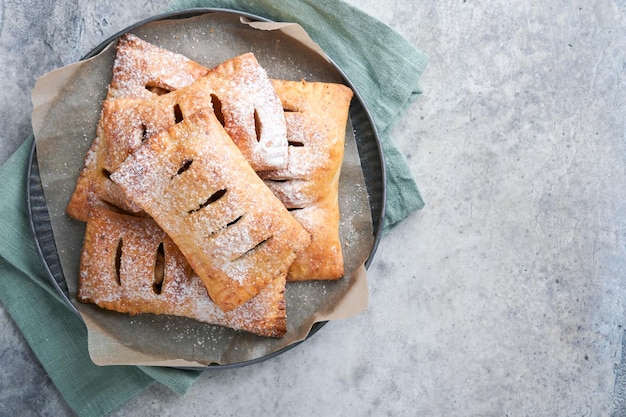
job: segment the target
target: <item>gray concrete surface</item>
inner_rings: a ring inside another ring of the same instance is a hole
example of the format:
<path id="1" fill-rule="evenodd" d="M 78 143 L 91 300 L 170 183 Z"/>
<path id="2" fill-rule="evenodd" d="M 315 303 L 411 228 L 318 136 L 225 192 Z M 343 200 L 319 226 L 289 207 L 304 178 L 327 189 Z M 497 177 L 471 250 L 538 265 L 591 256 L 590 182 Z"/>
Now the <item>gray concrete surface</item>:
<path id="1" fill-rule="evenodd" d="M 331 323 L 308 342 L 278 357 L 255 366 L 203 374 L 184 397 L 156 385 L 114 412 L 114 417 L 201 415 L 346 416 L 626 416 L 626 365 L 623 360 L 626 248 L 625 137 L 626 3 L 619 1 L 395 1 L 349 0 L 353 4 L 389 24 L 432 58 L 422 80 L 424 92 L 410 107 L 393 134 L 409 163 L 428 205 L 384 238 L 369 272 L 370 309 L 355 318 Z M 0 9 L 0 161 L 5 159 L 30 132 L 30 90 L 39 74 L 75 61 L 105 38 L 137 20 L 166 9 L 167 1 L 93 3 L 81 0 L 49 2 L 3 0 Z M 0 403 L 15 416 L 72 416 L 4 309 L 0 308 Z"/>

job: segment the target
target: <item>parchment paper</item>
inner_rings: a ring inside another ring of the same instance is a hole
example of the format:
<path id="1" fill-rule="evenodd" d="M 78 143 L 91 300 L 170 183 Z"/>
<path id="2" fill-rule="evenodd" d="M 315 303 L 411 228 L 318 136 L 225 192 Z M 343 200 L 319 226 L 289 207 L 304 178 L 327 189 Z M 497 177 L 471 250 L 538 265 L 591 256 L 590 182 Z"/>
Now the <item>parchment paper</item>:
<path id="1" fill-rule="evenodd" d="M 364 264 L 374 244 L 372 222 L 362 169 L 351 124 L 347 125 L 345 156 L 340 181 L 341 238 L 343 246 L 346 276 L 333 282 L 316 281 L 288 283 L 286 293 L 288 324 L 287 335 L 281 339 L 265 338 L 244 332 L 201 323 L 187 318 L 146 314 L 131 316 L 101 309 L 94 305 L 80 303 L 76 300 L 77 280 L 85 225 L 68 217 L 65 210 L 84 162 L 85 154 L 95 136 L 102 103 L 110 80 L 116 45 L 114 41 L 100 54 L 90 59 L 54 71 L 39 78 L 33 91 L 34 110 L 32 119 L 41 178 L 58 252 L 72 303 L 77 307 L 88 329 L 89 351 L 94 363 L 101 365 L 144 365 L 190 367 L 203 367 L 211 364 L 230 365 L 254 361 L 277 352 L 293 343 L 303 340 L 316 322 L 350 317 L 366 309 L 368 302 L 367 281 Z M 152 43 L 184 55 L 209 68 L 235 56 L 251 50 L 272 79 L 343 82 L 341 76 L 300 26 L 294 24 L 250 23 L 231 13 L 210 13 L 191 18 L 153 22 L 132 30 L 134 34 Z"/>

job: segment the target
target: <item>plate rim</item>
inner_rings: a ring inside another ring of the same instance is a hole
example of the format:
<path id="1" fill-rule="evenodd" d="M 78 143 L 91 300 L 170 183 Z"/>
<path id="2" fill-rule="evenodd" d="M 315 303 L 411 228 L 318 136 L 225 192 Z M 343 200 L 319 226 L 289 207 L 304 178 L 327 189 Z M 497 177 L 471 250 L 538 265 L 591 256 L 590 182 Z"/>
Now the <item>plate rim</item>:
<path id="1" fill-rule="evenodd" d="M 222 13 L 231 14 L 257 21 L 274 23 L 275 21 L 259 15 L 243 11 L 227 8 L 195 7 L 160 13 L 134 23 L 106 38 L 81 58 L 78 62 L 87 60 L 97 55 L 105 49 L 113 42 L 124 34 L 149 23 L 166 20 L 184 19 L 211 13 Z M 83 319 L 78 310 L 70 300 L 66 290 L 57 281 L 44 253 L 33 214 L 34 208 L 32 198 L 33 175 L 35 175 L 41 186 L 41 181 L 38 167 L 35 136 L 33 132 L 26 140 L 32 140 L 26 177 L 27 207 L 31 231 L 38 256 L 47 274 L 47 278 L 52 284 L 66 306 L 83 322 Z M 352 89 L 371 127 L 380 165 L 381 189 L 381 205 L 374 233 L 374 239 L 372 247 L 365 262 L 365 269 L 369 267 L 382 237 L 386 205 L 386 170 L 382 145 L 379 134 L 371 113 L 359 92 L 343 70 L 325 53 L 325 57 L 341 77 L 343 82 Z M 210 364 L 200 367 L 176 367 L 180 369 L 202 370 L 238 368 L 266 361 L 296 347 L 307 340 L 319 331 L 328 321 L 314 322 L 305 338 L 261 357 L 239 362 L 227 364 Z M 51 233 L 57 259 L 58 255 L 52 231 Z M 47 202 L 43 202 L 47 217 Z M 370 200 L 370 211 L 372 205 Z"/>

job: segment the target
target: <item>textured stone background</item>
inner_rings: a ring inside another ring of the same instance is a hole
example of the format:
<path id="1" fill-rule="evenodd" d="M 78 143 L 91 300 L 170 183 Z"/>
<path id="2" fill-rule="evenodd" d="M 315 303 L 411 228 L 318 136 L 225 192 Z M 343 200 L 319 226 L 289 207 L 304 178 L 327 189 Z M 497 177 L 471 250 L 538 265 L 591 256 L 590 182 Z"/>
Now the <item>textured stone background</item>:
<path id="1" fill-rule="evenodd" d="M 276 358 L 250 368 L 205 373 L 183 398 L 156 385 L 123 407 L 113 416 L 160 415 L 268 415 L 591 416 L 626 415 L 626 366 L 622 362 L 626 253 L 625 137 L 626 3 L 619 1 L 409 1 L 353 0 L 349 1 L 395 28 L 432 59 L 421 81 L 425 92 L 413 103 L 395 131 L 395 140 L 408 159 L 428 206 L 385 237 L 370 269 L 370 310 L 354 319 L 331 323 L 308 342 Z M 0 11 L 0 141 L 1 162 L 30 134 L 30 91 L 38 75 L 75 61 L 102 40 L 135 21 L 166 9 L 166 1 L 134 2 L 131 6 L 120 0 L 98 4 L 78 0 L 49 2 L 2 0 Z M 7 313 L 0 308 L 0 415 L 59 416 L 72 414 L 31 353 Z"/>

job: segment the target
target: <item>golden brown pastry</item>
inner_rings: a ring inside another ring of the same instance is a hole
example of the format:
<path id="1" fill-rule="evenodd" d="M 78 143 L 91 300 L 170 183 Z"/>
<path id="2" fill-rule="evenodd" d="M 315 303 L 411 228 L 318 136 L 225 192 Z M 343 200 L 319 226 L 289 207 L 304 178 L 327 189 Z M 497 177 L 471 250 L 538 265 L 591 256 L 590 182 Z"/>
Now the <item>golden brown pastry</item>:
<path id="1" fill-rule="evenodd" d="M 96 206 L 90 213 L 81 260 L 78 296 L 79 301 L 93 303 L 103 308 L 120 312 L 133 314 L 144 313 L 163 314 L 187 317 L 203 322 L 246 331 L 263 336 L 282 337 L 286 331 L 286 316 L 284 296 L 285 275 L 279 275 L 256 296 L 232 311 L 225 312 L 212 302 L 202 281 L 194 272 L 178 248 L 159 226 L 151 219 L 118 214 Z"/>
<path id="2" fill-rule="evenodd" d="M 285 120 L 282 105 L 273 88 L 271 82 L 252 54 L 248 53 L 229 60 L 210 70 L 208 74 L 189 85 L 165 95 L 151 97 L 147 99 L 124 98 L 104 101 L 100 125 L 104 141 L 101 145 L 107 147 L 104 168 L 111 172 L 148 137 L 159 131 L 166 129 L 198 110 L 210 107 L 231 138 L 255 170 L 284 168 L 287 164 L 288 150 Z"/>
<path id="3" fill-rule="evenodd" d="M 107 99 L 126 98 L 149 98 L 182 88 L 208 73 L 208 69 L 182 55 L 166 50 L 143 40 L 129 33 L 121 36 L 116 46 L 116 54 L 113 65 L 112 78 L 107 91 Z M 70 217 L 85 222 L 87 221 L 89 209 L 92 205 L 118 208 L 123 211 L 136 212 L 138 209 L 124 199 L 119 189 L 109 180 L 110 171 L 103 167 L 108 154 L 104 146 L 103 132 L 99 123 L 97 134 L 87 154 L 85 162 L 66 210 Z"/>
<path id="4" fill-rule="evenodd" d="M 149 98 L 155 95 L 165 94 L 186 86 L 208 73 L 208 69 L 180 54 L 164 49 L 145 41 L 133 34 L 128 33 L 121 36 L 118 41 L 113 69 L 112 79 L 108 88 L 107 99 L 126 98 Z"/>
<path id="5" fill-rule="evenodd" d="M 105 146 L 102 145 L 105 141 L 102 134 L 102 129 L 98 125 L 97 132 L 97 136 L 93 141 L 86 155 L 83 168 L 77 180 L 74 191 L 66 208 L 66 212 L 71 218 L 85 222 L 87 221 L 89 212 L 92 207 L 107 207 L 115 210 L 132 213 L 138 213 L 141 211 L 137 206 L 126 200 L 123 194 L 117 185 L 110 180 L 110 171 L 106 170 L 104 166 L 107 156 Z"/>
<path id="6" fill-rule="evenodd" d="M 348 87 L 338 84 L 316 82 L 273 80 L 273 84 L 285 110 L 289 148 L 288 164 L 286 169 L 258 172 L 268 186 L 312 236 L 312 243 L 297 256 L 289 271 L 288 280 L 295 281 L 314 279 L 337 279 L 343 276 L 343 258 L 339 233 L 340 213 L 338 203 L 338 185 L 343 160 L 346 128 L 350 103 L 353 93 Z"/>
<path id="7" fill-rule="evenodd" d="M 286 166 L 288 153 L 285 121 L 281 104 L 266 73 L 252 54 L 248 53 L 235 57 L 209 70 L 180 55 L 152 45 L 128 33 L 120 39 L 113 68 L 113 74 L 98 127 L 97 133 L 67 208 L 68 216 L 85 222 L 90 205 L 108 203 L 124 211 L 137 212 L 137 207 L 125 200 L 115 185 L 110 182 L 109 174 L 149 136 L 174 124 L 186 114 L 190 114 L 201 108 L 212 107 L 232 139 L 255 169 L 278 169 Z"/>
<path id="8" fill-rule="evenodd" d="M 300 253 L 290 269 L 288 279 L 293 281 L 311 279 L 337 279 L 343 276 L 343 259 L 339 234 L 338 181 L 343 159 L 344 138 L 350 102 L 353 94 L 348 87 L 338 84 L 317 82 L 313 83 L 277 80 L 271 80 L 274 90 L 281 101 L 287 126 L 288 153 L 286 166 L 282 169 L 266 170 L 255 167 L 266 183 L 312 236 L 312 244 Z M 226 81 L 233 67 L 242 66 L 240 58 L 219 66 L 182 95 L 175 99 L 188 103 L 184 96 L 193 91 L 214 92 L 216 88 L 227 89 L 230 84 Z M 227 119 L 225 124 L 227 129 L 233 124 L 223 115 L 229 111 L 212 97 L 212 103 L 222 119 Z M 165 106 L 155 105 L 171 109 L 177 92 L 159 99 L 161 101 L 170 100 Z M 127 125 L 151 126 L 145 122 L 135 121 Z M 235 140 L 240 149 L 245 149 L 245 141 Z M 120 150 L 126 148 L 122 143 L 112 147 Z M 236 129 L 230 128 L 231 136 L 236 137 Z M 142 137 L 141 128 L 133 137 Z M 218 80 L 217 84 L 211 84 L 207 80 Z M 238 71 L 244 75 L 247 71 Z M 249 162 L 252 156 L 247 155 Z"/>
<path id="9" fill-rule="evenodd" d="M 227 134 L 210 108 L 189 115 L 169 129 L 151 136 L 111 174 L 111 179 L 120 186 L 128 200 L 140 207 L 156 221 L 174 241 L 205 285 L 212 300 L 225 311 L 230 311 L 255 296 L 268 284 L 285 273 L 299 252 L 310 243 L 310 236 L 272 193 L 252 169 L 245 158 Z"/>

